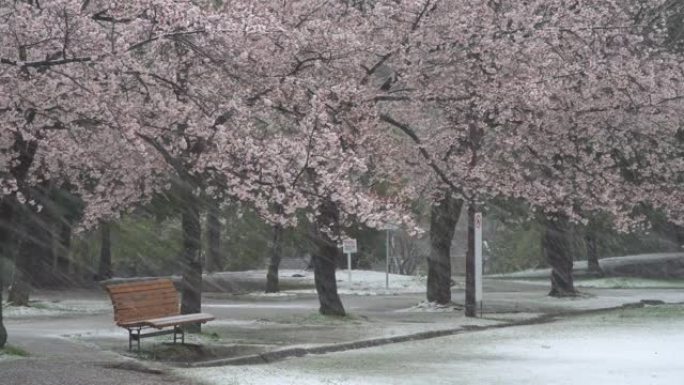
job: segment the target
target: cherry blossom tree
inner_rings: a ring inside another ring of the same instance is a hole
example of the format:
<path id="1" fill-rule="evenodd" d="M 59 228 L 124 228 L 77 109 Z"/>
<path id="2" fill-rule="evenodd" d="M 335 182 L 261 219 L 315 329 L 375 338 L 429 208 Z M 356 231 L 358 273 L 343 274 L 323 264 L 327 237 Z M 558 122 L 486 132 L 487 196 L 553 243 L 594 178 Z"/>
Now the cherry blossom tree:
<path id="1" fill-rule="evenodd" d="M 533 1 L 524 3 L 477 1 L 468 4 L 427 1 L 418 3 L 410 16 L 424 12 L 419 27 L 412 29 L 403 46 L 387 56 L 385 63 L 395 72 L 381 99 L 390 104 L 383 118 L 417 145 L 427 167 L 432 168 L 439 183 L 475 205 L 490 197 L 504 196 L 524 199 L 551 218 L 546 243 L 549 262 L 553 265 L 552 295 L 574 294 L 571 278 L 572 258 L 558 238 L 570 221 L 584 221 L 587 212 L 608 211 L 619 228 L 626 228 L 641 219 L 634 210 L 645 203 L 664 210 L 674 222 L 681 221 L 681 144 L 676 141 L 682 117 L 681 58 L 662 49 L 662 15 L 656 11 L 662 2 L 624 1 L 590 2 Z"/>
<path id="2" fill-rule="evenodd" d="M 357 181 L 366 167 L 360 152 L 353 149 L 358 138 L 349 132 L 364 125 L 364 110 L 345 111 L 345 104 L 361 91 L 338 80 L 345 69 L 357 64 L 359 50 L 364 47 L 348 29 L 366 21 L 342 4 L 328 4 L 311 13 L 309 2 L 225 2 L 220 9 L 191 2 L 140 1 L 123 4 L 95 1 L 62 0 L 43 4 L 23 2 L 4 3 L 1 59 L 3 93 L 0 97 L 2 124 L 10 129 L 3 137 L 5 164 L 17 162 L 12 140 L 27 141 L 34 154 L 27 163 L 30 173 L 20 178 L 8 173 L 2 180 L 6 193 L 24 201 L 23 187 L 60 177 L 73 185 L 86 203 L 84 225 L 93 224 L 165 186 L 165 174 L 179 175 L 186 201 L 183 227 L 186 232 L 184 286 L 188 307 L 198 307 L 201 266 L 199 260 L 199 195 L 220 190 L 227 196 L 252 204 L 274 223 L 292 224 L 298 210 L 309 209 L 313 224 L 319 208 L 333 201 L 342 219 L 349 214 L 376 224 L 380 215 L 373 194 L 355 196 Z M 263 120 L 288 117 L 295 130 L 286 135 L 263 136 L 273 126 Z M 329 227 L 316 229 L 329 237 L 328 250 L 336 237 L 337 216 L 328 213 L 322 214 Z M 322 72 L 328 73 L 337 73 L 323 80 Z"/>

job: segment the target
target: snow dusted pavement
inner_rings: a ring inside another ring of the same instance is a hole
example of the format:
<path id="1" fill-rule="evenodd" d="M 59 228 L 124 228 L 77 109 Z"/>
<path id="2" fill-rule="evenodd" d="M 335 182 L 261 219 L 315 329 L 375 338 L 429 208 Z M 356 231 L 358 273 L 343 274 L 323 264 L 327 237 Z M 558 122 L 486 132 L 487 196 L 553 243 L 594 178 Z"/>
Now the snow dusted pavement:
<path id="1" fill-rule="evenodd" d="M 593 384 L 610 385 L 680 385 L 684 376 L 684 366 L 681 359 L 681 350 L 684 345 L 684 306 L 659 306 L 635 309 L 614 310 L 604 313 L 567 318 L 553 323 L 490 330 L 428 340 L 390 345 L 346 352 L 292 359 L 268 365 L 242 366 L 179 370 L 180 375 L 214 385 L 240 384 L 245 385 L 382 385 L 463 384 L 492 385 L 496 384 L 547 385 Z"/>
<path id="2" fill-rule="evenodd" d="M 382 292 L 385 282 L 383 273 L 357 274 L 358 280 L 340 296 L 350 316 L 342 318 L 319 316 L 317 296 L 307 289 L 291 289 L 280 295 L 208 293 L 203 297 L 204 309 L 218 318 L 204 327 L 202 335 L 189 337 L 202 354 L 194 359 L 182 354 L 161 361 L 137 360 L 127 352 L 126 332 L 114 325 L 109 301 L 102 291 L 72 291 L 36 293 L 34 309 L 9 309 L 6 324 L 10 334 L 10 344 L 28 351 L 31 357 L 0 361 L 1 385 L 70 384 L 158 384 L 165 383 L 221 385 L 270 384 L 508 384 L 681 384 L 671 379 L 682 374 L 674 357 L 683 344 L 684 312 L 677 304 L 684 304 L 684 293 L 675 281 L 662 287 L 621 280 L 583 289 L 581 297 L 557 299 L 546 296 L 549 282 L 493 279 L 485 279 L 484 318 L 464 318 L 462 309 L 463 293 L 459 278 L 453 290 L 454 306 L 438 307 L 425 303 L 421 277 L 389 277 L 394 291 Z M 644 300 L 659 300 L 672 305 L 603 311 Z M 165 336 L 143 341 L 145 354 L 161 349 L 169 339 Z M 227 366 L 228 362 L 258 363 L 267 361 L 269 365 Z M 539 319 L 550 322 L 526 326 L 506 326 L 515 323 L 529 323 Z M 162 370 L 149 372 L 145 368 L 150 364 Z M 338 285 L 343 289 L 345 273 Z"/>

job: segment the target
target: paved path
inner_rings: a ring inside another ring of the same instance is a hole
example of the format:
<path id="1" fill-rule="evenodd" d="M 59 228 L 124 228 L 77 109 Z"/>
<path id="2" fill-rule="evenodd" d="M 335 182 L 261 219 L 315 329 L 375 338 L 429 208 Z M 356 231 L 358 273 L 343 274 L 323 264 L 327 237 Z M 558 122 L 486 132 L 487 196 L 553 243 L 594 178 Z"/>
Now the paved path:
<path id="1" fill-rule="evenodd" d="M 223 340 L 281 348 L 293 346 L 324 344 L 407 334 L 429 330 L 456 328 L 468 324 L 491 324 L 507 320 L 529 318 L 543 314 L 615 307 L 644 299 L 660 299 L 670 303 L 684 303 L 684 291 L 669 289 L 596 289 L 586 290 L 587 296 L 575 299 L 554 299 L 546 296 L 547 284 L 490 280 L 486 285 L 485 320 L 465 319 L 460 312 L 429 313 L 404 311 L 423 300 L 423 293 L 385 296 L 342 296 L 347 311 L 357 317 L 351 322 L 327 323 L 308 319 L 317 312 L 318 303 L 314 294 L 280 297 L 227 296 L 218 294 L 207 294 L 204 300 L 205 310 L 217 316 L 216 325 L 204 328 L 222 335 Z M 0 385 L 87 385 L 127 384 L 146 385 L 167 384 L 192 385 L 189 381 L 171 376 L 167 370 L 146 370 L 144 366 L 113 351 L 123 352 L 127 346 L 125 331 L 113 326 L 111 309 L 97 314 L 69 314 L 57 317 L 34 317 L 9 319 L 6 323 L 10 337 L 10 344 L 24 348 L 32 355 L 28 358 L 0 362 Z M 66 302 L 83 297 L 105 309 L 108 299 L 100 292 L 42 293 L 35 297 Z M 455 290 L 453 294 L 457 301 L 463 297 L 462 290 Z M 77 335 L 84 335 L 81 339 L 72 338 Z"/>

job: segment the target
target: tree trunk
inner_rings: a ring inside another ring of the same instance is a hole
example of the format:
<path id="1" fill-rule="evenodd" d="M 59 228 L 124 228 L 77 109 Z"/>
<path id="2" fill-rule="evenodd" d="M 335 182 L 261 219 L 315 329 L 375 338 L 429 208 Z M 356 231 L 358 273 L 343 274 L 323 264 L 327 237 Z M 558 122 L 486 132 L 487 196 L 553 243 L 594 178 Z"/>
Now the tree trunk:
<path id="1" fill-rule="evenodd" d="M 20 250 L 19 259 L 25 259 L 26 264 L 21 261 L 17 264 L 23 268 L 20 277 L 24 282 L 33 287 L 55 287 L 61 283 L 53 274 L 54 252 L 54 236 L 52 226 L 54 220 L 49 204 L 45 204 L 46 196 L 42 188 L 34 188 L 31 196 L 46 207 L 38 214 L 32 206 L 23 206 L 20 211 L 23 217 L 20 237 Z"/>
<path id="2" fill-rule="evenodd" d="M 31 288 L 39 276 L 40 266 L 41 261 L 36 257 L 40 255 L 42 250 L 39 244 L 40 240 L 38 225 L 36 216 L 24 207 L 21 210 L 20 226 L 21 230 L 18 236 L 18 252 L 15 259 L 15 265 L 13 277 L 8 293 L 8 302 L 14 306 L 28 306 Z"/>
<path id="3" fill-rule="evenodd" d="M 599 276 L 603 276 L 603 272 L 600 266 L 598 256 L 598 247 L 597 240 L 595 235 L 591 229 L 587 229 L 585 235 L 585 240 L 587 252 L 588 273 Z"/>
<path id="4" fill-rule="evenodd" d="M 10 228 L 9 226 L 12 220 L 12 206 L 3 199 L 0 202 L 0 348 L 3 348 L 7 340 L 7 332 L 3 322 L 3 315 L 2 311 L 3 305 L 3 295 L 6 261 L 7 261 L 10 253 L 11 241 Z"/>
<path id="5" fill-rule="evenodd" d="M 279 282 L 278 275 L 282 252 L 282 242 L 283 228 L 279 225 L 275 225 L 273 228 L 273 238 L 271 246 L 271 253 L 268 267 L 266 287 L 266 293 L 275 293 L 279 292 Z"/>
<path id="6" fill-rule="evenodd" d="M 567 217 L 560 214 L 546 220 L 546 227 L 543 242 L 543 248 L 547 260 L 551 267 L 551 291 L 548 295 L 558 297 L 575 296 L 577 293 L 574 287 L 573 278 L 573 258 L 571 252 L 571 243 L 569 237 L 570 224 Z"/>
<path id="7" fill-rule="evenodd" d="M 30 256 L 22 252 L 22 248 L 26 248 L 21 246 L 20 247 L 19 254 L 15 262 L 15 267 L 12 279 L 12 282 L 8 290 L 8 303 L 14 306 L 29 306 L 29 301 L 31 288 L 30 281 L 30 276 L 28 272 L 32 269 L 29 267 L 32 263 Z"/>
<path id="8" fill-rule="evenodd" d="M 6 343 L 7 339 L 7 332 L 3 322 L 3 315 L 2 311 L 3 305 L 2 301 L 3 295 L 3 276 L 4 272 L 3 265 L 2 261 L 0 261 L 0 349 L 4 347 Z"/>
<path id="9" fill-rule="evenodd" d="M 214 272 L 222 270 L 224 262 L 221 253 L 221 223 L 219 219 L 220 213 L 218 205 L 214 203 L 209 207 L 207 215 L 207 227 L 208 249 L 206 265 L 206 272 Z"/>
<path id="10" fill-rule="evenodd" d="M 475 208 L 472 203 L 468 205 L 467 216 L 468 221 L 467 238 L 466 267 L 465 315 L 468 317 L 476 317 L 477 307 L 475 292 L 476 288 L 475 275 L 475 237 Z"/>
<path id="11" fill-rule="evenodd" d="M 111 223 L 103 221 L 100 224 L 100 232 L 101 240 L 100 255 L 98 267 L 98 272 L 97 276 L 98 280 L 106 280 L 112 278 L 112 270 L 111 263 L 112 265 L 111 252 Z"/>
<path id="12" fill-rule="evenodd" d="M 181 290 L 182 294 L 181 309 L 181 314 L 201 313 L 202 268 L 201 253 L 201 228 L 199 207 L 197 199 L 189 190 L 185 195 L 185 199 L 183 203 L 182 212 L 183 249 L 182 258 L 182 275 Z M 191 332 L 200 332 L 201 328 L 199 324 L 196 324 L 186 329 Z"/>
<path id="13" fill-rule="evenodd" d="M 314 239 L 316 245 L 316 249 L 312 256 L 311 262 L 313 266 L 316 290 L 319 298 L 320 305 L 319 312 L 324 315 L 345 316 L 345 311 L 337 291 L 336 274 L 335 276 L 336 262 L 340 257 L 341 253 L 335 241 L 325 232 L 321 230 L 326 228 L 333 229 L 333 233 L 339 233 L 338 225 L 339 213 L 338 208 L 334 202 L 328 200 L 323 203 L 319 209 L 320 213 L 317 219 L 316 228 L 312 231 Z"/>
<path id="14" fill-rule="evenodd" d="M 70 259 L 69 255 L 71 244 L 72 229 L 71 224 L 67 222 L 67 220 L 63 219 L 63 223 L 58 224 L 59 228 L 59 241 L 55 267 L 58 274 L 64 279 L 70 275 Z"/>
<path id="15" fill-rule="evenodd" d="M 455 229 L 463 204 L 462 200 L 454 198 L 450 192 L 445 197 L 439 201 L 434 203 L 431 208 L 430 229 L 430 253 L 428 257 L 427 292 L 427 300 L 430 302 L 435 302 L 439 304 L 447 304 L 451 302 L 451 258 L 450 251 Z"/>

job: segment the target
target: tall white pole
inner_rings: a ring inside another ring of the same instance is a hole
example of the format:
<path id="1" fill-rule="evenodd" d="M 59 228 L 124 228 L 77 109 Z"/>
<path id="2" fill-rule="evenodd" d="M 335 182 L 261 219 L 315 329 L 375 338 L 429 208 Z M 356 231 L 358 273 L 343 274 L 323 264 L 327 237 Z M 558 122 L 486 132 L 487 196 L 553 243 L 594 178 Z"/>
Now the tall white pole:
<path id="1" fill-rule="evenodd" d="M 352 274 L 351 253 L 347 253 L 348 272 L 348 279 L 349 285 L 351 288 L 352 280 Z"/>
<path id="2" fill-rule="evenodd" d="M 475 215 L 475 243 L 474 247 L 475 261 L 475 299 L 476 303 L 481 305 L 483 298 L 483 284 L 482 280 L 483 270 L 482 247 L 482 234 L 483 222 L 482 213 L 478 212 Z"/>
<path id="3" fill-rule="evenodd" d="M 389 287 L 389 279 L 390 259 L 390 231 L 388 228 L 386 231 L 386 289 L 390 288 Z"/>

